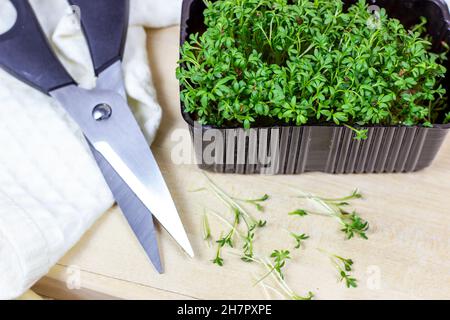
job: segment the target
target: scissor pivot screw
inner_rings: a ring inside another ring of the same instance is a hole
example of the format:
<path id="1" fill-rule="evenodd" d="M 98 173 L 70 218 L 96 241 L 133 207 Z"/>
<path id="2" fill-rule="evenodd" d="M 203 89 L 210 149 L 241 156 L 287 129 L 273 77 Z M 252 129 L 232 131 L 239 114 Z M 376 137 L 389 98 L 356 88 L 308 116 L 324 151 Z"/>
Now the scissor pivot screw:
<path id="1" fill-rule="evenodd" d="M 112 114 L 112 108 L 108 104 L 102 103 L 103 104 L 98 104 L 98 105 L 94 107 L 92 114 L 93 118 L 97 121 L 101 121 L 106 120 L 110 118 Z"/>

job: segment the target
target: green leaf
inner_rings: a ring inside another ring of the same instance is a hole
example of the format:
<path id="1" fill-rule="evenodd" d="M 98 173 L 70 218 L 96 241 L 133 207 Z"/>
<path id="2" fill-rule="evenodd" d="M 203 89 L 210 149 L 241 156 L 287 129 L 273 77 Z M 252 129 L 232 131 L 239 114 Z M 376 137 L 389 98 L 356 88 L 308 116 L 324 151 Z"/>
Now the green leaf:
<path id="1" fill-rule="evenodd" d="M 341 112 L 337 112 L 333 114 L 333 119 L 334 117 L 335 122 L 339 123 L 340 122 L 346 122 L 348 121 L 348 117 L 345 113 Z"/>
<path id="2" fill-rule="evenodd" d="M 288 215 L 294 216 L 295 215 L 303 217 L 304 216 L 308 215 L 307 211 L 306 211 L 302 209 L 298 209 L 294 211 L 288 213 Z"/>

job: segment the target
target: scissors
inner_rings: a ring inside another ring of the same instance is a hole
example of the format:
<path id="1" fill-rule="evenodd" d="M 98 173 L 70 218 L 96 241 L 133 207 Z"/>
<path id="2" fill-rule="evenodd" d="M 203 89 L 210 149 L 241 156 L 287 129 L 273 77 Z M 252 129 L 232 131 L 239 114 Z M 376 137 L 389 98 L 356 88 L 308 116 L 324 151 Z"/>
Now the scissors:
<path id="1" fill-rule="evenodd" d="M 158 272 L 163 273 L 153 220 L 153 215 L 189 256 L 195 256 L 169 191 L 150 148 L 127 103 L 121 63 L 127 34 L 129 14 L 129 0 L 69 0 L 69 3 L 79 9 L 82 28 L 89 47 L 97 81 L 96 87 L 91 90 L 80 88 L 62 65 L 52 50 L 28 0 L 10 0 L 17 12 L 17 19 L 15 25 L 0 37 L 0 66 L 15 77 L 38 90 L 56 99 L 81 129 L 96 161 L 117 202 L 140 243 Z"/>

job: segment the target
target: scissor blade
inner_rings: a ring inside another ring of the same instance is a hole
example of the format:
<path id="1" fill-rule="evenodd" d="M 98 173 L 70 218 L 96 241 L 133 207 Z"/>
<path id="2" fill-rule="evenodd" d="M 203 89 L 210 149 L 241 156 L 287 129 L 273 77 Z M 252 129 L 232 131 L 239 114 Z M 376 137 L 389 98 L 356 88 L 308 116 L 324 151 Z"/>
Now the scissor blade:
<path id="1" fill-rule="evenodd" d="M 163 269 L 161 263 L 156 234 L 153 222 L 153 217 L 149 211 L 129 188 L 115 171 L 97 150 L 89 143 L 89 145 L 96 161 L 104 176 L 106 181 L 110 188 L 118 205 L 121 209 L 129 224 L 147 255 L 158 272 L 163 274 Z"/>
<path id="2" fill-rule="evenodd" d="M 175 206 L 167 186 L 161 173 L 158 165 L 151 151 L 147 150 L 146 152 L 142 151 L 145 155 L 145 163 L 141 163 L 142 167 L 135 166 L 133 170 L 130 167 L 130 162 L 125 162 L 113 149 L 108 143 L 100 142 L 93 147 L 105 157 L 112 167 L 117 168 L 117 172 L 121 173 L 120 175 L 128 185 L 162 225 L 167 231 L 185 251 L 189 256 L 193 257 L 194 253 Z M 140 146 L 146 146 L 146 144 L 140 144 Z M 138 176 L 133 172 L 139 172 Z M 130 141 L 137 141 L 132 139 Z M 134 143 L 139 144 L 139 142 Z"/>
<path id="3" fill-rule="evenodd" d="M 78 124 L 88 140 L 97 151 L 102 155 L 115 171 L 167 231 L 189 255 L 193 258 L 193 251 L 175 205 L 165 182 L 146 140 L 123 95 L 116 87 L 123 87 L 120 76 L 121 72 L 120 63 L 115 63 L 101 75 L 103 85 L 93 90 L 85 90 L 76 86 L 69 86 L 52 91 L 50 94 L 59 101 L 74 121 Z M 93 117 L 93 109 L 100 105 L 107 105 L 111 107 L 110 117 L 96 121 Z M 104 89 L 114 87 L 113 91 Z"/>

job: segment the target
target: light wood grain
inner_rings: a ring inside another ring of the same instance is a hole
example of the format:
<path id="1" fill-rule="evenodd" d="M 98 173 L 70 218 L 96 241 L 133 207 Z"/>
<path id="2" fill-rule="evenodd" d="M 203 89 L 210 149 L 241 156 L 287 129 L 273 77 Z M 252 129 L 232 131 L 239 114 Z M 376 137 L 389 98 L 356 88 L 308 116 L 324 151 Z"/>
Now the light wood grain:
<path id="1" fill-rule="evenodd" d="M 29 290 L 16 300 L 43 300 L 43 298 L 34 292 L 30 290 Z"/>
<path id="2" fill-rule="evenodd" d="M 297 252 L 287 268 L 286 276 L 293 289 L 302 294 L 310 290 L 316 293 L 317 299 L 412 299 L 425 298 L 450 299 L 450 206 L 448 202 L 450 191 L 450 135 L 432 167 L 417 173 L 408 174 L 340 175 L 312 173 L 295 176 L 259 176 L 211 175 L 214 180 L 231 194 L 251 197 L 269 193 L 272 197 L 264 214 L 269 226 L 258 235 L 256 251 L 265 256 L 272 250 L 292 246 L 292 241 L 286 230 L 306 232 L 311 236 L 302 251 Z M 225 253 L 225 266 L 221 269 L 210 262 L 215 248 L 208 248 L 202 240 L 201 218 L 204 208 L 212 208 L 225 214 L 227 210 L 209 193 L 194 193 L 189 191 L 206 185 L 203 175 L 194 165 L 175 165 L 171 160 L 171 151 L 176 142 L 171 139 L 175 129 L 184 130 L 185 144 L 190 145 L 187 128 L 180 115 L 177 81 L 175 77 L 176 62 L 178 58 L 178 27 L 149 32 L 148 48 L 159 100 L 164 109 L 164 118 L 157 139 L 152 148 L 173 195 L 197 255 L 195 259 L 189 259 L 163 231 L 159 229 L 159 242 L 166 272 L 162 275 L 156 274 L 119 210 L 115 208 L 105 214 L 85 236 L 76 247 L 72 249 L 48 275 L 49 279 L 66 282 L 68 267 L 77 266 L 81 271 L 82 287 L 113 297 L 131 299 L 256 299 L 267 297 L 259 286 L 253 286 L 253 274 L 262 274 L 258 266 L 241 262 L 238 258 Z M 358 187 L 365 194 L 365 200 L 357 201 L 356 208 L 371 225 L 368 241 L 357 239 L 345 241 L 335 220 L 320 217 L 292 218 L 286 214 L 301 205 L 293 188 L 329 196 L 343 195 Z M 355 262 L 355 274 L 360 284 L 357 289 L 347 289 L 338 281 L 336 271 L 318 247 L 352 258 Z M 225 228 L 211 216 L 212 231 L 217 234 Z M 372 283 L 379 273 L 379 288 L 374 288 Z"/>

